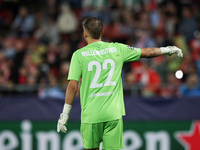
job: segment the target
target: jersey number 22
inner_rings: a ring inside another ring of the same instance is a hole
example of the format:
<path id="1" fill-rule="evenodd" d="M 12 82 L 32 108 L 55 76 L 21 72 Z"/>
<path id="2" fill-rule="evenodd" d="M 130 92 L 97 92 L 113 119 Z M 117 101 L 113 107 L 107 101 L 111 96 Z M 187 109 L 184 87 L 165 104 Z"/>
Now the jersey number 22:
<path id="1" fill-rule="evenodd" d="M 111 69 L 110 67 L 109 73 L 103 86 L 103 83 L 97 83 L 98 80 L 101 72 L 101 64 L 97 61 L 93 61 L 89 62 L 88 67 L 88 71 L 93 71 L 93 65 L 97 66 L 96 67 L 96 71 L 90 86 L 90 88 L 96 88 L 104 86 L 109 86 L 116 85 L 116 82 L 115 81 L 111 81 L 114 71 L 115 67 L 115 62 L 111 59 L 106 59 L 103 63 L 102 65 L 103 69 L 107 69 L 107 65 L 110 64 L 111 64 Z"/>

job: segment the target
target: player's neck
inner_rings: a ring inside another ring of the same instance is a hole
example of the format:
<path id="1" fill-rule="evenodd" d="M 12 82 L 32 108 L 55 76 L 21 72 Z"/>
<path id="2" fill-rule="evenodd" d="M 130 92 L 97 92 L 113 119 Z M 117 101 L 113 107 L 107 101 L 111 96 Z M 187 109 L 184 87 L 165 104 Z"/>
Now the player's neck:
<path id="1" fill-rule="evenodd" d="M 101 41 L 101 37 L 100 39 L 96 39 L 88 38 L 87 43 L 90 44 L 92 43 Z"/>

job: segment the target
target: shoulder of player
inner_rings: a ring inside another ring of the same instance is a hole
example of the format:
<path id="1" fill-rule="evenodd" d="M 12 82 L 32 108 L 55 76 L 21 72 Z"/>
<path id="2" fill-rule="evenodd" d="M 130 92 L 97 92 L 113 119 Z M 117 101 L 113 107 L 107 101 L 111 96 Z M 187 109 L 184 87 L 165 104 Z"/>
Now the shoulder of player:
<path id="1" fill-rule="evenodd" d="M 118 43 L 116 41 L 115 45 L 116 43 L 116 47 L 120 47 L 120 49 L 125 50 L 123 49 L 128 49 L 132 50 L 136 48 L 134 46 L 126 45 L 128 44 Z"/>
<path id="2" fill-rule="evenodd" d="M 116 47 L 127 46 L 126 44 L 115 42 L 111 42 L 110 44 L 114 46 L 112 47 Z"/>

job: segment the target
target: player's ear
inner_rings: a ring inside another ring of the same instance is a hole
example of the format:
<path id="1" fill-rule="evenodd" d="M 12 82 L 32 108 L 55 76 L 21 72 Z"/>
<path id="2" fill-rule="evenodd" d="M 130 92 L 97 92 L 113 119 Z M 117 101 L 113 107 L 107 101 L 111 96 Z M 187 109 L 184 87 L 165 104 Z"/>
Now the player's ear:
<path id="1" fill-rule="evenodd" d="M 102 29 L 101 37 L 103 34 L 104 36 L 104 29 Z"/>
<path id="2" fill-rule="evenodd" d="M 85 38 L 88 37 L 88 34 L 86 30 L 84 30 L 84 36 Z"/>

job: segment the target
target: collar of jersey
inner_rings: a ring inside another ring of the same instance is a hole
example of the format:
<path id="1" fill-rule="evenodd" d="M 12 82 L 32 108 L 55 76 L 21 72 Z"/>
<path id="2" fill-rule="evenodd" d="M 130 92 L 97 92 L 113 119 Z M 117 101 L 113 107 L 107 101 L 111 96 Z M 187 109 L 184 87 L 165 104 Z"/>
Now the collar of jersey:
<path id="1" fill-rule="evenodd" d="M 98 41 L 88 44 L 89 45 L 95 43 L 102 42 L 104 41 Z"/>

